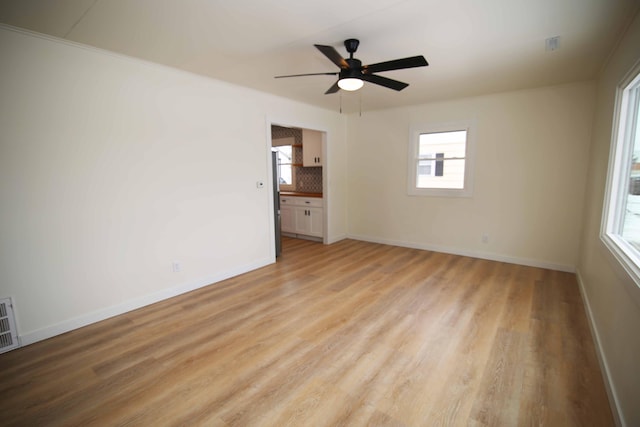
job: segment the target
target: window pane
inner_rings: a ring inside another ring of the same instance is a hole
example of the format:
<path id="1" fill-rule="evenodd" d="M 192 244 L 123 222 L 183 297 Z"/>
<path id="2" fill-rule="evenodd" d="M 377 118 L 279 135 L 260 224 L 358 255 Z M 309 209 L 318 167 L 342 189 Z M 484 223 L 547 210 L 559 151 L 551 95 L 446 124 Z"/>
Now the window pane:
<path id="1" fill-rule="evenodd" d="M 291 165 L 281 165 L 280 168 L 280 184 L 289 185 L 293 184 L 292 183 L 292 169 Z"/>
<path id="2" fill-rule="evenodd" d="M 419 157 L 423 158 L 429 156 L 433 158 L 433 153 L 443 153 L 445 158 L 450 157 L 465 157 L 467 130 L 457 131 L 421 134 L 419 144 Z"/>
<path id="3" fill-rule="evenodd" d="M 278 155 L 279 183 L 282 185 L 293 185 L 293 172 L 292 168 L 293 148 L 291 145 L 284 145 L 275 147 L 277 151 Z"/>
<path id="4" fill-rule="evenodd" d="M 636 250 L 640 250 L 640 133 L 638 130 L 638 124 L 640 121 L 640 97 L 637 96 L 638 89 L 635 89 L 636 93 L 635 100 L 635 118 L 631 123 L 629 128 L 630 138 L 632 142 L 631 151 L 631 162 L 629 174 L 629 181 L 628 192 L 624 206 L 626 206 L 624 213 L 623 222 L 622 237 L 632 245 Z"/>
<path id="5" fill-rule="evenodd" d="M 292 163 L 292 146 L 288 145 L 284 145 L 286 146 L 281 146 L 277 147 L 277 148 L 279 155 L 279 162 L 282 163 Z"/>
<path id="6" fill-rule="evenodd" d="M 419 138 L 416 188 L 459 189 L 464 189 L 465 158 L 467 130 L 454 131 L 420 134 Z"/>
<path id="7" fill-rule="evenodd" d="M 419 160 L 417 180 L 416 186 L 419 188 L 436 188 L 443 189 L 447 188 L 454 189 L 464 189 L 464 179 L 465 159 L 450 160 L 444 159 L 442 162 L 442 175 L 439 176 L 434 173 L 433 175 L 420 174 L 420 162 Z M 437 162 L 432 160 L 432 164 Z M 438 169 L 434 167 L 433 169 Z"/>

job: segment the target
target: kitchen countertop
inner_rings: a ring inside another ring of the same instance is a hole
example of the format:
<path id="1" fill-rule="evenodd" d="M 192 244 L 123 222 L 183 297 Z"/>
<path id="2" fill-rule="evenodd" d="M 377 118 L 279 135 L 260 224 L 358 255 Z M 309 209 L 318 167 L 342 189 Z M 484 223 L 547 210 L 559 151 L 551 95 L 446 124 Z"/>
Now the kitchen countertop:
<path id="1" fill-rule="evenodd" d="M 320 193 L 313 193 L 297 192 L 285 191 L 281 191 L 279 196 L 294 197 L 313 197 L 322 198 L 324 194 Z"/>

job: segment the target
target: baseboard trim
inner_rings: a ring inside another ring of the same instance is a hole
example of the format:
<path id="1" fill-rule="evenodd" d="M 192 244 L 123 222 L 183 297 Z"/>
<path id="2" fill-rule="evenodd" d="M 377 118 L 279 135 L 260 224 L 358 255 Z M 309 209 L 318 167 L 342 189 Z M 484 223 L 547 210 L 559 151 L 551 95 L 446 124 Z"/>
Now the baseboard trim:
<path id="1" fill-rule="evenodd" d="M 286 232 L 281 232 L 282 236 L 283 236 L 300 239 L 314 241 L 322 243 L 323 242 L 323 238 L 322 237 L 312 236 L 301 234 L 292 233 Z"/>
<path id="2" fill-rule="evenodd" d="M 429 244 L 402 241 L 390 239 L 385 239 L 362 235 L 356 235 L 350 234 L 347 238 L 357 240 L 390 245 L 431 251 L 451 254 L 495 261 L 554 270 L 572 273 L 575 273 L 575 266 L 559 264 L 539 260 L 507 256 L 499 254 L 485 252 L 465 250 L 461 249 Z"/>
<path id="3" fill-rule="evenodd" d="M 272 258 L 266 258 L 252 263 L 191 282 L 183 283 L 171 288 L 170 288 L 121 303 L 96 311 L 44 328 L 19 336 L 21 346 L 32 344 L 88 325 L 150 305 L 221 281 L 265 266 L 276 261 Z"/>
<path id="4" fill-rule="evenodd" d="M 605 386 L 609 399 L 610 405 L 616 425 L 620 427 L 626 427 L 627 425 L 624 419 L 624 415 L 620 406 L 615 387 L 613 383 L 606 356 L 604 352 L 589 300 L 587 296 L 582 277 L 579 269 L 576 270 L 576 276 L 580 292 L 586 311 L 589 326 L 595 345 L 596 353 L 603 376 Z"/>
<path id="5" fill-rule="evenodd" d="M 341 235 L 334 236 L 330 236 L 327 240 L 326 244 L 332 244 L 345 239 L 348 238 L 346 234 L 339 234 Z"/>

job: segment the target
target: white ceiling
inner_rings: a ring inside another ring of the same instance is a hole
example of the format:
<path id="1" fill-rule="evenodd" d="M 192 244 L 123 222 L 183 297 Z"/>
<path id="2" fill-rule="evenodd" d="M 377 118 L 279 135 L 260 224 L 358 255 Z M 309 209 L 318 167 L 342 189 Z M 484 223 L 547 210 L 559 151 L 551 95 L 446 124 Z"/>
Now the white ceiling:
<path id="1" fill-rule="evenodd" d="M 616 42 L 638 10 L 639 0 L 321 0 L 13 0 L 0 0 L 0 22 L 239 84 L 336 111 L 343 105 L 343 111 L 370 110 L 437 100 L 558 84 L 595 78 Z M 274 79 L 275 75 L 337 71 L 337 67 L 314 48 L 313 44 L 334 45 L 343 56 L 348 56 L 342 43 L 346 38 L 358 38 L 361 43 L 355 56 L 366 64 L 424 54 L 430 67 L 385 72 L 380 75 L 410 83 L 410 87 L 398 92 L 368 83 L 359 92 L 323 95 L 336 79 L 332 76 L 320 76 Z M 545 38 L 560 35 L 560 49 L 545 53 Z"/>

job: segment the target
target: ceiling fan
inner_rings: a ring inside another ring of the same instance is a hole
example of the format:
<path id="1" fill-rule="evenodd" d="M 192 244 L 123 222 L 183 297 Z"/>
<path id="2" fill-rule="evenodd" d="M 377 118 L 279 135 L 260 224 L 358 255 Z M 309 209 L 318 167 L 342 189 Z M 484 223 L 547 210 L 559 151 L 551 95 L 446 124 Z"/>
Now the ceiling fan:
<path id="1" fill-rule="evenodd" d="M 283 78 L 318 75 L 337 75 L 338 79 L 324 94 L 336 93 L 340 89 L 351 91 L 360 89 L 363 85 L 365 81 L 399 91 L 407 87 L 407 83 L 402 82 L 377 75 L 373 73 L 409 68 L 420 67 L 429 65 L 425 58 L 421 55 L 388 61 L 363 66 L 361 61 L 353 57 L 359 45 L 359 40 L 355 39 L 348 39 L 343 42 L 350 58 L 345 59 L 338 53 L 334 47 L 330 46 L 316 44 L 315 47 L 340 68 L 339 72 L 310 73 L 306 74 L 287 75 L 277 76 L 274 78 Z"/>

